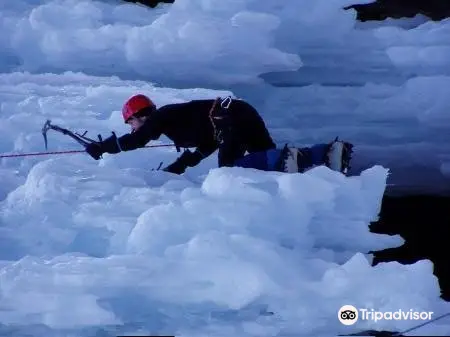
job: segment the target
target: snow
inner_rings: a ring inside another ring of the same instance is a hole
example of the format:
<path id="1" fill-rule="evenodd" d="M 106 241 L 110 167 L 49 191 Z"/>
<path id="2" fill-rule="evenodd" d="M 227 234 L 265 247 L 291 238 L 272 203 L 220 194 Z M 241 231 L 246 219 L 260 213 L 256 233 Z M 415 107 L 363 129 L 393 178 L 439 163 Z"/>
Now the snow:
<path id="1" fill-rule="evenodd" d="M 280 51 L 270 46 L 270 34 L 279 25 L 279 18 L 271 14 L 239 12 L 246 7 L 235 1 L 236 5 L 216 6 L 221 1 L 178 1 L 174 6 L 162 6 L 159 10 L 141 9 L 132 4 L 105 3 L 96 1 L 48 1 L 40 6 L 11 6 L 12 15 L 4 16 L 0 26 L 10 31 L 10 35 L 3 39 L 4 56 L 11 59 L 8 69 L 18 69 L 37 72 L 46 71 L 64 71 L 69 66 L 71 70 L 110 75 L 113 68 L 115 75 L 144 75 L 158 81 L 173 77 L 181 81 L 195 77 L 199 80 L 223 81 L 227 84 L 256 77 L 261 72 L 276 70 L 296 70 L 301 63 L 298 56 Z M 246 48 L 252 48 L 253 58 Z"/>
<path id="2" fill-rule="evenodd" d="M 90 135 L 129 132 L 119 113 L 125 99 L 138 91 L 150 95 L 157 105 L 228 94 L 247 98 L 260 109 L 278 142 L 315 143 L 339 135 L 361 144 L 354 176 L 347 178 L 322 166 L 303 174 L 285 174 L 236 168 L 217 169 L 215 154 L 181 176 L 151 169 L 174 160 L 179 154 L 171 147 L 157 147 L 110 155 L 97 162 L 84 153 L 0 158 L 0 336 L 105 336 L 159 334 L 182 336 L 330 336 L 360 329 L 407 330 L 417 321 L 360 321 L 350 328 L 339 323 L 336 312 L 345 304 L 382 311 L 433 311 L 436 316 L 449 311 L 449 305 L 439 299 L 439 286 L 428 260 L 404 266 L 394 262 L 373 267 L 367 252 L 403 244 L 401 237 L 369 234 L 368 223 L 376 220 L 382 197 L 392 176 L 398 181 L 442 185 L 442 180 L 430 181 L 432 175 L 402 176 L 395 161 L 416 166 L 427 153 L 426 173 L 437 168 L 448 173 L 448 151 L 445 147 L 449 81 L 444 37 L 449 22 L 419 24 L 409 31 L 396 24 L 375 24 L 355 30 L 354 13 L 338 11 L 350 1 L 299 1 L 281 5 L 254 1 L 178 1 L 173 5 L 162 5 L 155 9 L 113 1 L 42 1 L 22 0 L 0 4 L 0 132 L 0 154 L 19 154 L 44 151 L 41 129 L 46 120 L 78 132 L 88 130 Z M 80 146 L 61 134 L 48 131 L 49 151 L 80 150 Z M 269 88 L 258 75 L 270 72 L 272 81 L 296 81 L 305 74 L 310 74 L 294 87 Z M 449 334 L 449 322 L 444 320 L 421 328 L 418 333 Z M 394 67 L 384 82 L 372 69 L 356 74 L 373 62 Z M 409 71 L 416 71 L 416 78 L 401 77 Z M 152 144 L 168 144 L 164 137 Z M 292 28 L 302 33 L 288 35 Z"/>

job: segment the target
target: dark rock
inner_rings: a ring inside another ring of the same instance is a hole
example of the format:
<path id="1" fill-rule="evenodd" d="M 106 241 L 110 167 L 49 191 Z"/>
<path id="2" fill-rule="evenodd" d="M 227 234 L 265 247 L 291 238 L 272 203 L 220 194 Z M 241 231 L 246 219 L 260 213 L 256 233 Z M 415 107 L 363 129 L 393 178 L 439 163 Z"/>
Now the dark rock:
<path id="1" fill-rule="evenodd" d="M 413 17 L 419 14 L 426 16 L 433 20 L 438 21 L 450 17 L 450 1 L 446 0 L 377 0 L 372 3 L 366 4 L 357 4 L 345 7 L 344 10 L 353 9 L 357 10 L 357 19 L 360 21 L 367 21 L 374 20 L 379 21 L 388 18 L 402 18 Z M 127 2 L 138 3 L 154 8 L 160 3 L 174 3 L 176 0 L 123 0 Z"/>
<path id="2" fill-rule="evenodd" d="M 361 21 L 380 20 L 384 20 L 387 18 L 404 18 L 413 17 L 419 14 L 426 16 L 433 20 L 438 21 L 450 17 L 450 1 L 446 0 L 376 0 L 375 2 L 368 4 L 358 4 L 345 7 L 345 9 L 355 9 L 357 12 L 357 19 Z"/>
<path id="3" fill-rule="evenodd" d="M 405 335 L 402 335 L 397 332 L 388 331 L 382 330 L 384 331 L 372 330 L 365 330 L 360 332 L 343 335 L 338 335 L 341 336 L 366 336 L 385 337 L 394 336 L 398 337 L 402 337 Z"/>
<path id="4" fill-rule="evenodd" d="M 147 6 L 154 8 L 160 3 L 174 3 L 174 0 L 125 0 L 123 1 L 135 3 L 140 3 Z"/>

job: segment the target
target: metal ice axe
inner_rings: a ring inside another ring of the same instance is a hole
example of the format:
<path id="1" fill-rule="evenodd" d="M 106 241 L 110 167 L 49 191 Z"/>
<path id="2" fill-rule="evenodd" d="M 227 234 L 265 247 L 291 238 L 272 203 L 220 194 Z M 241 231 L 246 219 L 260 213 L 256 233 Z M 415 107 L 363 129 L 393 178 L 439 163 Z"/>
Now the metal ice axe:
<path id="1" fill-rule="evenodd" d="M 61 133 L 69 136 L 85 147 L 92 143 L 98 143 L 98 142 L 92 139 L 85 136 L 87 132 L 86 130 L 83 134 L 79 134 L 66 129 L 56 125 L 51 124 L 51 120 L 47 120 L 44 125 L 42 129 L 42 132 L 44 139 L 46 151 L 48 149 L 48 145 L 47 134 L 48 130 L 52 129 Z M 98 135 L 100 143 L 102 141 L 101 137 L 102 136 Z"/>

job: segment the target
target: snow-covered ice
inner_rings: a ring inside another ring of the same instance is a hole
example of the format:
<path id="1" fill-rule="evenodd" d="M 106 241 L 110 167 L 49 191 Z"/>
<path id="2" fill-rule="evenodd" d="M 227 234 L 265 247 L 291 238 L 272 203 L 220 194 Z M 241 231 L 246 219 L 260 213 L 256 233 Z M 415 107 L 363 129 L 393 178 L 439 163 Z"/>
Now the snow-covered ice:
<path id="1" fill-rule="evenodd" d="M 333 334 L 346 331 L 336 318 L 337 309 L 349 301 L 355 305 L 387 310 L 410 309 L 440 312 L 439 288 L 428 260 L 407 267 L 393 263 L 370 268 L 370 260 L 364 253 L 401 244 L 401 238 L 370 234 L 366 225 L 376 219 L 389 170 L 380 166 L 371 167 L 358 176 L 347 178 L 324 167 L 317 168 L 305 174 L 288 175 L 235 168 L 214 169 L 216 158 L 212 157 L 182 177 L 151 169 L 161 161 L 173 160 L 178 152 L 165 148 L 152 148 L 107 156 L 98 163 L 83 153 L 43 157 L 2 158 L 2 194 L 4 198 L 0 205 L 1 270 L 0 274 L 1 300 L 0 320 L 4 333 L 42 331 L 47 335 L 80 333 L 88 335 L 103 328 L 108 333 L 170 333 L 179 336 L 239 334 L 243 336 L 302 335 Z M 118 111 L 121 101 L 134 91 L 151 93 L 157 103 L 224 94 L 206 90 L 181 90 L 158 88 L 143 82 L 125 82 L 112 78 L 99 78 L 69 73 L 64 75 L 0 74 L 2 150 L 8 153 L 42 151 L 44 145 L 40 128 L 46 117 L 80 132 L 86 128 L 93 132 L 127 132 Z M 60 134 L 48 132 L 50 150 L 79 149 L 78 145 Z M 408 328 L 410 322 L 386 322 L 376 325 L 381 328 Z"/>
<path id="2" fill-rule="evenodd" d="M 330 336 L 360 329 L 406 330 L 418 321 L 359 321 L 351 328 L 338 323 L 337 311 L 344 304 L 381 311 L 434 311 L 435 317 L 450 310 L 450 306 L 439 299 L 439 286 L 428 260 L 405 266 L 395 263 L 371 266 L 368 251 L 401 245 L 402 238 L 368 233 L 368 224 L 376 219 L 387 181 L 403 166 L 423 164 L 423 154 L 429 164 L 414 177 L 405 175 L 404 182 L 431 181 L 434 168 L 448 173 L 447 120 L 449 71 L 445 35 L 449 22 L 418 24 L 408 31 L 399 25 L 373 24 L 355 29 L 354 13 L 338 11 L 351 1 L 299 1 L 276 5 L 260 1 L 178 1 L 152 9 L 113 1 L 19 0 L 0 4 L 0 154 L 44 151 L 41 129 L 46 119 L 75 131 L 88 130 L 90 135 L 128 132 L 119 112 L 125 99 L 138 91 L 150 95 L 157 105 L 228 94 L 246 98 L 260 109 L 279 145 L 286 141 L 302 144 L 326 141 L 338 135 L 359 144 L 359 162 L 364 168 L 349 179 L 322 166 L 303 174 L 288 175 L 235 168 L 217 169 L 215 154 L 182 176 L 152 170 L 162 161 L 167 164 L 179 154 L 172 148 L 150 148 L 107 156 L 97 162 L 85 154 L 71 154 L 0 158 L 0 336 L 110 336 L 132 334 L 172 334 L 178 336 Z M 80 146 L 61 134 L 48 131 L 49 151 L 80 150 Z M 418 333 L 444 335 L 450 331 L 450 322 L 443 320 L 420 329 Z M 302 87 L 274 88 L 262 83 L 262 74 L 272 82 L 294 82 Z M 433 186 L 441 186 L 443 177 L 438 177 Z M 154 143 L 169 143 L 166 138 Z"/>

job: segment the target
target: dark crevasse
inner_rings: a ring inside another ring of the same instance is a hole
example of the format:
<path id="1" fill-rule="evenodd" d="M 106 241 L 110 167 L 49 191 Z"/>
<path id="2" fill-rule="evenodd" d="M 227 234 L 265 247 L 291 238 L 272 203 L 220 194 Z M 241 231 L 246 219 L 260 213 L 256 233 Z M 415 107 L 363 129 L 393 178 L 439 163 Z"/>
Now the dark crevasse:
<path id="1" fill-rule="evenodd" d="M 417 194 L 406 196 L 384 196 L 379 221 L 372 223 L 370 227 L 372 232 L 390 235 L 400 235 L 406 240 L 402 246 L 374 252 L 373 265 L 393 261 L 397 261 L 403 264 L 412 264 L 420 260 L 427 259 L 434 263 L 434 275 L 438 278 L 441 289 L 441 297 L 450 302 L 450 246 L 448 242 L 450 235 L 450 197 Z"/>

